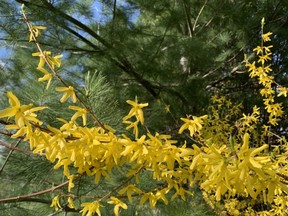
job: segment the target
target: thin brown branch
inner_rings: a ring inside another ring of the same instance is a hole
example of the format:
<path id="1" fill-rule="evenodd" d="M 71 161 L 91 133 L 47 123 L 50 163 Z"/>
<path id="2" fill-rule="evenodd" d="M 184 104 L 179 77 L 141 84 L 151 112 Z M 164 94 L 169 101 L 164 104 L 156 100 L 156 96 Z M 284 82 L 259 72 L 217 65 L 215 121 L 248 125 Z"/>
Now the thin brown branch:
<path id="1" fill-rule="evenodd" d="M 23 149 L 17 148 L 16 146 L 12 146 L 8 144 L 1 141 L 0 142 L 0 146 L 2 146 L 14 151 L 25 153 L 32 153 L 30 151 Z"/>
<path id="2" fill-rule="evenodd" d="M 68 184 L 69 182 L 69 180 L 66 181 L 56 186 L 54 186 L 48 189 L 44 190 L 29 194 L 17 196 L 15 197 L 4 198 L 0 199 L 0 203 L 5 203 L 19 201 L 24 200 L 28 198 L 37 196 L 52 192 Z"/>
<path id="3" fill-rule="evenodd" d="M 288 176 L 284 174 L 280 173 L 275 173 L 286 181 L 281 181 L 282 183 L 288 185 L 288 181 L 287 183 L 288 179 Z"/>
<path id="4" fill-rule="evenodd" d="M 17 202 L 33 202 L 45 204 L 51 204 L 51 200 L 44 199 L 38 198 L 31 198 L 27 197 L 29 198 L 24 198 L 20 200 L 17 200 Z"/>
<path id="5" fill-rule="evenodd" d="M 0 119 L 0 124 L 7 125 L 9 125 L 13 123 L 3 120 Z"/>
<path id="6" fill-rule="evenodd" d="M 0 130 L 0 134 L 11 137 L 13 134 L 6 131 Z"/>
<path id="7" fill-rule="evenodd" d="M 114 47 L 103 38 L 86 25 L 71 16 L 70 16 L 52 5 L 52 4 L 44 0 L 42 1 L 44 5 L 39 5 L 23 0 L 15 0 L 18 2 L 24 4 L 29 7 L 30 6 L 38 7 L 39 8 L 45 6 L 45 8 L 53 14 L 60 17 L 64 19 L 62 22 L 67 21 L 89 34 L 98 41 L 105 47 L 109 50 L 116 50 Z M 135 78 L 135 81 L 139 83 L 155 98 L 159 98 L 159 92 L 156 92 L 155 87 L 151 82 L 145 79 L 139 74 L 137 73 L 132 65 L 127 59 L 126 57 L 118 54 L 117 53 L 115 57 L 111 56 L 110 52 L 104 52 L 105 54 L 108 58 L 110 60 L 118 67 L 126 73 L 131 76 Z M 63 25 L 59 24 L 59 25 L 63 27 Z"/>
<path id="8" fill-rule="evenodd" d="M 41 54 L 41 58 L 42 57 L 49 68 L 50 70 L 54 75 L 65 87 L 69 87 L 69 86 L 59 75 L 54 69 L 53 67 L 46 57 L 46 56 L 40 45 L 37 40 L 34 32 L 33 31 L 32 26 L 27 17 L 25 13 L 23 11 L 23 17 L 26 24 L 32 36 L 34 42 L 38 50 Z M 82 100 L 77 93 L 76 91 L 75 94 L 77 99 L 80 103 L 87 111 L 91 116 L 95 122 L 105 130 L 107 130 L 104 125 L 94 114 L 91 110 Z"/>
<path id="9" fill-rule="evenodd" d="M 83 195 L 78 195 L 78 196 L 71 194 L 61 194 L 61 196 L 68 197 L 72 197 L 74 200 L 75 198 L 79 199 L 83 198 L 88 199 L 99 199 L 101 200 L 105 197 L 101 196 Z M 156 192 L 167 187 L 168 183 L 164 184 L 160 187 L 154 188 L 145 192 L 144 192 L 137 194 L 133 194 L 130 196 L 134 197 L 138 197 L 146 193 L 152 192 Z M 115 195 L 114 197 L 121 199 L 125 199 L 129 197 L 126 195 Z M 126 183 L 127 184 L 130 180 L 131 176 Z M 125 185 L 121 184 L 121 187 Z M 118 187 L 117 190 L 119 189 Z M 105 198 L 107 198 L 106 196 Z"/>
<path id="10" fill-rule="evenodd" d="M 125 181 L 121 184 L 112 190 L 102 197 L 101 196 L 100 201 L 108 197 L 113 193 L 118 190 L 122 187 L 130 182 L 143 168 L 144 170 L 144 166 L 143 166 L 135 173 L 136 174 L 132 176 Z"/>
<path id="11" fill-rule="evenodd" d="M 21 140 L 20 138 L 15 145 L 14 147 L 13 145 L 13 147 L 8 154 L 1 168 L 0 169 L 0 175 L 4 169 L 4 168 L 6 165 L 13 152 L 18 145 L 20 144 Z"/>

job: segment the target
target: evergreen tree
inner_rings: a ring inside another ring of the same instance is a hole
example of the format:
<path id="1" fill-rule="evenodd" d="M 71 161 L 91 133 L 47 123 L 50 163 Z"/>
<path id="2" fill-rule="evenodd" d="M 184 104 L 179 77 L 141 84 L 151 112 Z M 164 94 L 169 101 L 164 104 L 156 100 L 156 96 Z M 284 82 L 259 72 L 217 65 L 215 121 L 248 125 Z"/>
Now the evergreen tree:
<path id="1" fill-rule="evenodd" d="M 244 53 L 249 53 L 258 42 L 260 29 L 259 20 L 266 16 L 266 28 L 274 32 L 274 47 L 273 68 L 275 78 L 284 85 L 288 83 L 285 79 L 287 61 L 287 15 L 288 3 L 284 1 L 271 2 L 267 0 L 253 1 L 214 0 L 210 1 L 189 0 L 145 1 L 141 0 L 125 1 L 116 0 L 90 1 L 71 0 L 67 1 L 27 0 L 2 0 L 0 4 L 1 17 L 0 21 L 2 42 L 1 48 L 12 50 L 11 55 L 1 60 L 0 86 L 1 106 L 8 102 L 3 94 L 12 89 L 24 104 L 32 102 L 36 106 L 50 106 L 50 110 L 42 112 L 41 118 L 54 127 L 62 124 L 55 119 L 60 116 L 69 118 L 74 113 L 61 113 L 61 104 L 54 99 L 61 95 L 51 90 L 60 85 L 57 80 L 52 80 L 52 88 L 46 90 L 44 84 L 36 81 L 40 76 L 36 70 L 37 60 L 30 55 L 38 50 L 28 42 L 29 32 L 20 12 L 21 3 L 27 8 L 29 20 L 35 24 L 48 27 L 39 38 L 39 42 L 44 50 L 50 50 L 55 54 L 63 53 L 63 65 L 56 71 L 70 83 L 78 83 L 77 90 L 82 93 L 83 98 L 100 120 L 121 132 L 125 129 L 121 122 L 123 114 L 129 110 L 124 102 L 137 96 L 139 100 L 149 102 L 149 115 L 146 120 L 150 130 L 177 135 L 181 123 L 177 119 L 187 114 L 200 115 L 206 113 L 210 97 L 216 94 L 225 95 L 233 100 L 244 104 L 244 110 L 249 111 L 255 103 L 262 101 L 255 94 L 259 89 L 258 84 L 250 80 L 243 64 Z M 4 129 L 5 123 L 1 121 L 1 176 L 1 198 L 12 197 L 22 194 L 29 194 L 57 186 L 63 182 L 63 175 L 61 171 L 53 169 L 53 165 L 40 156 L 32 155 L 27 144 L 20 140 L 16 142 L 8 137 Z M 0 205 L 6 215 L 45 215 L 52 211 L 49 207 L 53 194 L 47 193 L 40 196 L 8 201 Z M 96 186 L 91 179 L 83 177 L 76 181 L 80 196 L 102 194 L 115 188 L 124 180 L 121 169 L 108 184 L 103 182 Z M 130 214 L 144 211 L 138 206 L 132 206 Z M 65 211 L 72 215 L 74 211 L 66 205 Z M 168 214 L 163 206 L 160 213 L 152 213 L 161 215 Z M 143 181 L 143 187 L 149 188 L 150 182 Z M 21 89 L 23 85 L 28 86 L 25 90 Z M 286 128 L 287 122 L 280 123 Z M 112 210 L 107 207 L 107 215 Z M 182 214 L 191 215 L 190 211 Z"/>

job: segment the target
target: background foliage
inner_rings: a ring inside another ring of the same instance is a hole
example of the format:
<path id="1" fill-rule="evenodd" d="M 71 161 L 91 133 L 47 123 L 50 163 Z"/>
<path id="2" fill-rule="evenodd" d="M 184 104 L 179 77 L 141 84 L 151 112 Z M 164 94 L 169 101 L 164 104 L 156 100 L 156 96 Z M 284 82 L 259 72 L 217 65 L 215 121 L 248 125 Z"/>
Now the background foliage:
<path id="1" fill-rule="evenodd" d="M 37 82 L 38 74 L 35 68 L 37 61 L 30 56 L 36 50 L 28 41 L 29 33 L 20 13 L 21 4 L 25 4 L 29 12 L 29 18 L 34 24 L 47 26 L 47 31 L 39 38 L 42 47 L 56 54 L 64 53 L 63 65 L 57 72 L 66 79 L 78 83 L 77 87 L 84 95 L 88 93 L 87 102 L 91 104 L 93 110 L 100 119 L 120 131 L 124 128 L 121 122 L 121 118 L 128 108 L 125 104 L 126 99 L 132 99 L 137 95 L 140 100 L 149 102 L 149 111 L 146 120 L 150 130 L 155 131 L 177 135 L 180 124 L 179 118 L 187 114 L 198 115 L 205 114 L 209 104 L 209 98 L 213 95 L 224 95 L 234 102 L 242 102 L 244 112 L 251 111 L 253 106 L 262 102 L 257 93 L 260 87 L 256 82 L 248 78 L 243 60 L 244 53 L 250 53 L 259 41 L 259 20 L 266 16 L 265 29 L 273 32 L 273 74 L 278 82 L 287 86 L 286 72 L 287 64 L 287 18 L 288 3 L 284 1 L 273 1 L 266 0 L 252 1 L 215 0 L 211 1 L 189 0 L 146 1 L 142 0 L 124 1 L 117 0 L 91 1 L 87 0 L 83 1 L 71 0 L 67 1 L 25 0 L 2 0 L 0 4 L 1 47 L 2 51 L 0 81 L 1 89 L 0 93 L 1 105 L 7 103 L 4 94 L 9 90 L 13 90 L 23 103 L 33 102 L 34 106 L 50 106 L 51 110 L 42 112 L 41 118 L 53 125 L 58 126 L 55 117 L 69 117 L 72 113 L 57 113 L 61 104 L 54 99 L 60 95 L 51 90 L 45 91 L 45 86 Z M 5 136 L 1 136 L 1 143 L 15 145 L 24 152 L 13 151 L 9 157 L 10 149 L 1 146 L 1 164 L 5 164 L 0 174 L 2 191 L 0 193 L 1 198 L 10 197 L 42 190 L 61 183 L 63 179 L 61 172 L 53 170 L 53 166 L 39 156 L 31 155 L 25 142 L 16 143 Z M 52 194 L 47 194 L 35 199 L 29 199 L 22 202 L 1 204 L 1 208 L 8 215 L 27 215 L 48 214 L 52 211 L 49 207 Z M 88 195 L 100 191 L 86 179 L 82 179 L 78 183 L 79 190 Z M 107 184 L 100 184 L 101 190 L 108 191 L 120 182 L 122 177 L 120 173 Z M 180 201 L 175 201 L 168 213 L 167 207 L 161 207 L 152 214 L 169 215 Z M 276 132 L 286 137 L 287 120 L 283 120 Z M 135 206 L 130 213 L 140 212 L 144 215 L 149 210 Z M 191 206 L 190 216 L 195 202 L 202 202 L 196 199 L 180 205 Z M 57 81 L 52 81 L 53 87 L 58 86 Z M 170 112 L 166 112 L 169 105 Z M 24 85 L 29 87 L 22 89 Z"/>

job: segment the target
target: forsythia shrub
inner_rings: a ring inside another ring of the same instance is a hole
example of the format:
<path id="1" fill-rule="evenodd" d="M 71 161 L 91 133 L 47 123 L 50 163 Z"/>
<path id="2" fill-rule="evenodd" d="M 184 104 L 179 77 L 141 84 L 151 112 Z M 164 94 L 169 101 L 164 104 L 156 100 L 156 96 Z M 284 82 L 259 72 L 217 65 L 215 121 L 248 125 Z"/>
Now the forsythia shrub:
<path id="1" fill-rule="evenodd" d="M 259 60 L 250 63 L 245 56 L 246 65 L 251 78 L 256 77 L 263 87 L 260 92 L 269 117 L 268 121 L 263 123 L 259 107 L 255 106 L 251 114 L 241 114 L 241 105 L 233 105 L 227 98 L 213 96 L 209 113 L 200 117 L 190 116 L 181 119 L 184 123 L 179 130 L 180 135 L 188 130 L 191 140 L 179 143 L 168 134 L 150 133 L 146 125 L 143 110 L 149 103 L 139 103 L 137 98 L 133 101 L 126 101 L 131 107 L 130 112 L 123 119 L 123 123 L 127 125 L 126 130 L 133 129 L 134 139 L 124 134 L 120 135 L 111 127 L 100 122 L 88 106 L 83 101 L 74 87 L 69 85 L 56 73 L 55 68 L 61 66 L 61 55 L 53 56 L 50 51 L 43 51 L 36 39 L 45 26 L 33 26 L 28 20 L 22 7 L 23 16 L 30 31 L 29 41 L 36 44 L 38 51 L 32 55 L 39 58 L 39 63 L 36 69 L 45 76 L 39 78 L 39 82 L 47 82 L 46 89 L 50 87 L 51 79 L 56 78 L 62 86 L 54 89 L 63 93 L 61 104 L 70 99 L 76 105 L 67 107 L 75 112 L 71 119 L 58 118 L 63 124 L 58 128 L 45 124 L 38 118 L 36 113 L 48 107 L 35 107 L 31 104 L 24 106 L 12 92 L 6 93 L 9 100 L 9 107 L 0 111 L 0 118 L 6 119 L 6 129 L 13 131 L 12 138 L 20 138 L 28 142 L 33 153 L 45 156 L 50 161 L 55 164 L 54 169 L 63 168 L 63 172 L 67 179 L 68 188 L 66 194 L 60 193 L 53 198 L 51 206 L 57 210 L 62 208 L 59 198 L 66 200 L 70 209 L 80 209 L 82 215 L 101 215 L 101 206 L 105 202 L 114 206 L 114 214 L 119 215 L 120 209 L 128 209 L 126 201 L 133 202 L 134 195 L 140 197 L 140 205 L 148 201 L 153 209 L 159 200 L 168 205 L 167 193 L 174 193 L 172 199 L 179 196 L 184 200 L 186 195 L 193 195 L 187 186 L 199 185 L 207 202 L 221 214 L 232 215 L 279 215 L 287 210 L 287 196 L 288 188 L 285 182 L 288 168 L 286 157 L 288 145 L 284 138 L 279 137 L 271 132 L 271 127 L 275 126 L 284 113 L 282 103 L 275 103 L 275 97 L 287 96 L 287 89 L 275 82 L 274 77 L 270 75 L 271 45 L 263 46 L 270 39 L 271 33 L 262 33 L 261 46 L 254 48 Z M 76 206 L 73 200 L 78 197 L 73 193 L 74 180 L 84 175 L 93 177 L 97 185 L 101 178 L 108 178 L 113 172 L 113 168 L 128 166 L 127 180 L 118 187 L 105 195 L 97 197 L 91 197 L 91 201 L 82 203 L 81 206 Z M 144 170 L 152 173 L 152 178 L 162 183 L 160 187 L 146 191 L 139 186 L 138 174 Z M 273 136 L 277 137 L 277 142 L 281 143 L 282 149 L 277 145 L 270 149 L 264 138 Z M 96 122 L 93 127 L 87 127 L 87 114 Z M 143 127 L 146 133 L 139 134 L 139 127 Z M 272 87 L 272 83 L 277 85 L 276 92 Z M 263 32 L 264 20 L 262 20 L 262 32 Z M 195 144 L 188 144 L 192 139 Z M 135 183 L 131 183 L 132 179 L 136 179 Z M 78 119 L 82 120 L 80 125 Z"/>

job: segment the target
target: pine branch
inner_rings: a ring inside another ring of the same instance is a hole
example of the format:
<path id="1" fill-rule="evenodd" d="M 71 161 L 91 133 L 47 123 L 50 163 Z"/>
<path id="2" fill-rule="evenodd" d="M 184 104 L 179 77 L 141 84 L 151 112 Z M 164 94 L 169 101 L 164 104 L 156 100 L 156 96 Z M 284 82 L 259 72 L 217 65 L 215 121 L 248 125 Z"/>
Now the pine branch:
<path id="1" fill-rule="evenodd" d="M 116 11 L 117 7 L 116 9 L 117 4 L 117 0 L 114 0 L 113 7 L 113 16 L 112 21 L 111 36 L 113 37 L 115 23 L 116 15 Z"/>
<path id="2" fill-rule="evenodd" d="M 189 14 L 189 12 L 187 6 L 187 2 L 184 0 L 183 1 L 184 8 L 186 19 L 187 25 L 188 27 L 189 37 L 192 37 L 193 29 L 191 21 Z"/>
<path id="3" fill-rule="evenodd" d="M 207 0 L 205 0 L 205 1 L 198 14 L 195 20 L 192 30 L 194 32 L 197 26 L 197 23 L 199 18 L 203 11 L 203 10 L 207 3 Z"/>
<path id="4" fill-rule="evenodd" d="M 48 10 L 57 16 L 58 16 L 80 28 L 87 33 L 93 37 L 108 49 L 105 53 L 109 60 L 110 60 L 117 66 L 125 72 L 131 76 L 135 78 L 135 81 L 141 84 L 154 98 L 158 98 L 160 94 L 156 92 L 154 87 L 155 87 L 151 82 L 145 79 L 135 71 L 133 66 L 132 65 L 127 59 L 126 57 L 121 56 L 117 54 L 116 59 L 109 54 L 109 50 L 111 51 L 114 50 L 116 54 L 120 50 L 115 50 L 112 45 L 108 43 L 105 39 L 99 36 L 99 35 L 86 25 L 65 13 L 60 10 L 52 5 L 52 4 L 44 0 L 42 0 L 43 4 L 45 5 L 47 10 Z M 43 8 L 43 5 L 39 5 L 33 4 L 24 0 L 14 0 L 28 7 L 31 5 L 33 5 L 40 8 Z"/>

